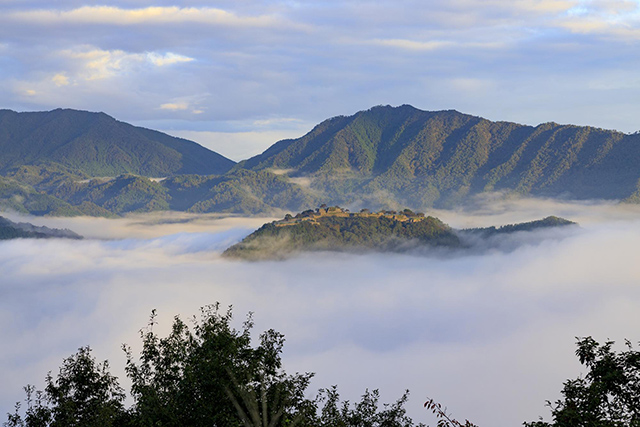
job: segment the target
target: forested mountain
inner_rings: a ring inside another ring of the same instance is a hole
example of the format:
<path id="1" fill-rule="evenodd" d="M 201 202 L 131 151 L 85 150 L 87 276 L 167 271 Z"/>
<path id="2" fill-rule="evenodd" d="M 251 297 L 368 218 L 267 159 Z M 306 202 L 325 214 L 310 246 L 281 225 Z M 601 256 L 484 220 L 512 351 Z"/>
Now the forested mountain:
<path id="1" fill-rule="evenodd" d="M 42 226 L 35 226 L 29 223 L 17 223 L 0 216 L 0 240 L 5 240 L 17 238 L 62 238 L 81 239 L 82 237 L 75 233 L 67 229 L 54 229 Z"/>
<path id="2" fill-rule="evenodd" d="M 345 202 L 359 198 L 378 200 L 386 196 L 398 203 L 417 207 L 433 205 L 451 207 L 478 193 L 490 191 L 504 191 L 521 195 L 554 197 L 620 199 L 638 200 L 638 181 L 640 177 L 640 136 L 595 128 L 547 123 L 534 127 L 505 122 L 495 122 L 453 111 L 429 112 L 405 105 L 399 107 L 381 106 L 347 117 L 341 116 L 324 121 L 306 135 L 297 139 L 280 141 L 261 154 L 236 166 L 257 170 L 272 168 L 289 170 L 289 176 L 305 176 L 313 179 L 311 187 L 324 193 L 333 202 Z"/>
<path id="3" fill-rule="evenodd" d="M 262 154 L 237 164 L 195 143 L 120 122 L 104 114 L 70 110 L 57 110 L 41 113 L 18 113 L 0 109 L 0 208 L 41 215 L 111 215 L 158 210 L 263 214 L 281 210 L 301 211 L 322 203 L 358 208 L 366 205 L 374 209 L 452 207 L 469 202 L 475 195 L 497 191 L 506 195 L 580 199 L 609 199 L 640 203 L 640 134 L 631 135 L 597 128 L 547 123 L 534 127 L 505 122 L 495 122 L 453 111 L 427 112 L 405 105 L 400 107 L 380 106 L 348 117 L 340 116 L 324 121 L 301 138 L 277 142 Z"/>
<path id="4" fill-rule="evenodd" d="M 19 113 L 8 110 L 0 110 L 0 173 L 26 174 L 19 167 L 39 164 L 39 170 L 87 177 L 112 176 L 128 173 L 154 177 L 161 177 L 177 174 L 221 174 L 226 172 L 236 163 L 193 142 L 118 121 L 106 114 L 66 109 L 58 109 L 47 112 L 31 112 Z"/>

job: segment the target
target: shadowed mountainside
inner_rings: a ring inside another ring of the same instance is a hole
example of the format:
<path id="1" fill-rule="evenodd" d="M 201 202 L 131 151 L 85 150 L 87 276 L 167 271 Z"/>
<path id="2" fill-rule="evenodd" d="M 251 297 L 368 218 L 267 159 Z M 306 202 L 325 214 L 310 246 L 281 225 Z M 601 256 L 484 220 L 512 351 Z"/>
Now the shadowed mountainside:
<path id="1" fill-rule="evenodd" d="M 422 209 L 432 207 L 451 208 L 473 201 L 476 196 L 496 192 L 504 196 L 526 196 L 573 199 L 606 199 L 640 203 L 640 136 L 589 127 L 546 123 L 534 127 L 506 122 L 495 122 L 453 111 L 427 112 L 405 105 L 399 107 L 379 106 L 348 117 L 340 116 L 322 122 L 302 138 L 279 141 L 261 154 L 237 164 L 195 143 L 120 122 L 104 114 L 70 110 L 56 110 L 45 113 L 18 113 L 0 109 L 0 208 L 39 215 L 93 215 L 108 216 L 162 210 L 248 214 L 270 214 L 280 211 L 300 211 L 324 203 L 355 208 L 369 206 L 375 209 L 394 209 L 400 206 Z"/>
<path id="2" fill-rule="evenodd" d="M 454 111 L 427 112 L 405 105 L 399 107 L 379 106 L 348 117 L 340 116 L 324 121 L 302 138 L 279 141 L 263 153 L 240 163 L 237 167 L 259 170 L 271 168 L 288 170 L 292 177 L 306 176 L 312 179 L 311 187 L 327 195 L 331 202 L 348 202 L 354 199 L 373 199 L 391 195 L 400 203 L 412 206 L 432 206 L 451 207 L 478 193 L 493 191 L 501 191 L 523 195 L 585 199 L 638 199 L 638 181 L 640 177 L 640 136 L 595 128 L 547 123 L 535 127 L 506 122 L 495 122 Z"/>
<path id="3" fill-rule="evenodd" d="M 89 177 L 112 176 L 128 173 L 154 177 L 162 177 L 177 174 L 221 174 L 226 172 L 236 163 L 191 141 L 118 121 L 106 114 L 66 109 L 58 109 L 47 112 L 31 112 L 19 113 L 8 110 L 0 110 L 0 173 L 20 173 L 20 167 L 37 165 L 56 170 Z"/>
<path id="4" fill-rule="evenodd" d="M 81 236 L 67 229 L 54 229 L 42 226 L 35 226 L 29 223 L 16 223 L 0 216 L 0 240 L 5 240 L 17 238 L 61 238 L 82 239 Z"/>

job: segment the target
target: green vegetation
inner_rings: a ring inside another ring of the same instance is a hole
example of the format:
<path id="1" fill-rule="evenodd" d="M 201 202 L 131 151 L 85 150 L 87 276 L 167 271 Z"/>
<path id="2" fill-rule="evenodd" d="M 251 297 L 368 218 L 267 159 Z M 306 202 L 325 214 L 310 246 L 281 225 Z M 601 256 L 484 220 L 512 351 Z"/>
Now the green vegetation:
<path id="1" fill-rule="evenodd" d="M 135 357 L 128 347 L 124 345 L 127 361 L 125 372 L 131 381 L 132 407 L 124 408 L 126 393 L 109 370 L 108 362 L 97 363 L 89 347 L 80 348 L 78 353 L 66 359 L 55 378 L 49 373 L 43 392 L 27 385 L 26 409 L 18 402 L 14 413 L 8 414 L 7 427 L 75 426 L 90 427 L 133 426 L 163 426 L 286 427 L 301 426 L 336 427 L 341 426 L 410 427 L 415 425 L 407 415 L 404 406 L 408 398 L 408 391 L 396 403 L 379 408 L 379 393 L 367 391 L 355 405 L 340 401 L 336 386 L 319 392 L 314 400 L 306 397 L 312 373 L 289 375 L 283 370 L 281 356 L 285 336 L 273 330 L 262 332 L 257 346 L 251 346 L 252 319 L 249 315 L 241 330 L 233 329 L 231 309 L 222 313 L 217 305 L 202 308 L 200 319 L 194 318 L 191 328 L 177 316 L 168 337 L 159 337 L 153 330 L 156 315 L 153 311 L 148 327 L 141 331 L 143 346 L 139 357 Z"/>
<path id="2" fill-rule="evenodd" d="M 125 371 L 131 382 L 130 394 L 133 405 L 125 407 L 126 393 L 115 376 L 110 373 L 108 361 L 98 363 L 88 347 L 81 347 L 76 354 L 66 358 L 55 377 L 50 373 L 46 376 L 44 391 L 27 384 L 25 406 L 18 402 L 13 413 L 8 414 L 4 427 L 80 426 L 85 427 L 166 426 L 284 427 L 303 426 L 334 427 L 425 427 L 407 416 L 404 407 L 408 400 L 408 391 L 393 404 L 385 404 L 380 408 L 378 391 L 366 390 L 359 402 L 341 401 L 336 386 L 320 390 L 313 399 L 307 397 L 311 373 L 289 375 L 283 369 L 281 357 L 285 336 L 271 329 L 260 334 L 258 346 L 252 346 L 251 335 L 253 324 L 250 314 L 240 330 L 233 328 L 231 309 L 221 313 L 218 304 L 202 308 L 200 318 L 192 321 L 192 328 L 176 316 L 169 336 L 160 337 L 152 330 L 157 321 L 154 310 L 147 327 L 141 331 L 142 351 L 136 358 L 128 346 L 123 346 L 127 360 Z M 627 341 L 627 350 L 616 352 L 611 341 L 600 344 L 590 337 L 578 339 L 576 355 L 588 371 L 586 375 L 565 382 L 559 400 L 554 404 L 549 403 L 553 422 L 537 421 L 523 423 L 527 427 L 640 427 L 640 353 Z M 459 422 L 438 403 L 431 399 L 423 405 L 438 418 L 438 427 L 477 427 L 471 421 Z"/>
<path id="3" fill-rule="evenodd" d="M 613 351 L 613 340 L 600 344 L 590 337 L 578 339 L 576 354 L 580 361 L 588 370 L 587 374 L 574 380 L 567 380 L 562 390 L 562 397 L 554 404 L 549 403 L 553 420 L 551 423 L 541 421 L 525 423 L 525 427 L 554 427 L 577 426 L 612 427 L 640 427 L 640 352 L 634 349 L 629 341 L 626 341 L 627 350 L 619 352 Z"/>
<path id="4" fill-rule="evenodd" d="M 389 251 L 400 252 L 425 247 L 443 247 L 453 249 L 465 249 L 473 247 L 475 243 L 469 236 L 479 236 L 483 238 L 511 233 L 532 231 L 552 227 L 559 227 L 578 224 L 562 218 L 551 216 L 538 221 L 494 227 L 459 230 L 454 230 L 437 218 L 414 212 L 409 209 L 401 211 L 390 211 L 384 210 L 376 213 L 364 208 L 358 213 L 351 213 L 347 209 L 322 205 L 319 209 L 304 211 L 294 216 L 287 214 L 284 219 L 265 224 L 240 242 L 224 251 L 223 256 L 250 260 L 281 259 L 303 251 Z"/>
<path id="5" fill-rule="evenodd" d="M 0 210 L 9 210 L 36 215 L 67 216 L 81 215 L 82 211 L 78 208 L 58 198 L 36 190 L 28 184 L 24 184 L 12 179 L 0 177 Z"/>
<path id="6" fill-rule="evenodd" d="M 40 227 L 27 223 L 16 223 L 0 216 L 0 240 L 4 240 L 18 238 L 51 238 L 55 237 L 60 238 L 64 238 L 81 239 L 82 237 L 75 233 L 69 230 L 52 229 L 47 227 Z"/>
<path id="7" fill-rule="evenodd" d="M 48 112 L 17 113 L 9 110 L 0 110 L 0 173 L 5 174 L 22 166 L 32 166 L 65 171 L 74 175 L 86 175 L 95 177 L 120 175 L 127 173 L 156 177 L 187 173 L 218 174 L 226 172 L 233 166 L 234 162 L 191 141 L 173 137 L 159 132 L 130 125 L 116 120 L 103 113 L 92 113 L 84 111 L 58 109 Z M 35 179 L 39 172 L 27 171 L 28 179 Z"/>
<path id="8" fill-rule="evenodd" d="M 236 166 L 256 170 L 275 168 L 291 170 L 290 176 L 305 176 L 312 180 L 311 188 L 324 194 L 331 203 L 348 204 L 356 200 L 366 200 L 370 205 L 383 207 L 392 205 L 453 207 L 479 193 L 487 191 L 501 191 L 523 195 L 552 197 L 567 196 L 578 199 L 627 199 L 631 202 L 637 200 L 632 195 L 637 192 L 640 173 L 635 166 L 640 159 L 640 136 L 594 128 L 546 123 L 535 127 L 506 122 L 494 122 L 453 111 L 427 112 L 405 105 L 400 107 L 380 106 L 346 117 L 337 117 L 323 122 L 306 135 L 297 139 L 280 141 L 261 154 L 243 162 Z"/>
<path id="9" fill-rule="evenodd" d="M 321 200 L 349 206 L 366 204 L 376 209 L 392 209 L 396 206 L 453 208 L 484 192 L 495 191 L 516 195 L 586 199 L 617 199 L 632 203 L 640 202 L 640 172 L 636 166 L 640 160 L 640 134 L 629 135 L 595 128 L 547 123 L 534 127 L 505 122 L 494 122 L 453 111 L 427 112 L 405 105 L 399 107 L 379 106 L 348 117 L 340 116 L 321 123 L 301 138 L 277 142 L 263 153 L 237 164 L 192 142 L 119 122 L 104 114 L 70 110 L 56 110 L 45 113 L 18 113 L 0 109 L 0 179 L 23 187 L 12 194 L 0 190 L 0 208 L 41 215 L 119 215 L 157 210 L 173 210 L 208 213 L 267 214 L 282 210 L 299 211 L 315 206 Z M 276 175 L 274 169 L 288 170 Z"/>
<path id="10" fill-rule="evenodd" d="M 573 225 L 577 225 L 577 223 L 555 216 L 550 216 L 540 220 L 515 224 L 511 224 L 498 227 L 476 228 L 464 230 L 462 232 L 482 235 L 483 237 L 525 231 L 531 231 L 546 228 L 568 226 Z"/>
<path id="11" fill-rule="evenodd" d="M 367 209 L 359 213 L 351 213 L 339 207 L 330 207 L 305 211 L 295 216 L 287 215 L 284 220 L 267 223 L 239 243 L 227 249 L 223 254 L 224 256 L 248 259 L 264 259 L 285 257 L 299 251 L 322 250 L 357 250 L 402 251 L 421 245 L 452 247 L 460 247 L 460 241 L 452 229 L 438 219 L 414 213 L 408 209 L 402 212 L 388 211 L 369 213 Z"/>

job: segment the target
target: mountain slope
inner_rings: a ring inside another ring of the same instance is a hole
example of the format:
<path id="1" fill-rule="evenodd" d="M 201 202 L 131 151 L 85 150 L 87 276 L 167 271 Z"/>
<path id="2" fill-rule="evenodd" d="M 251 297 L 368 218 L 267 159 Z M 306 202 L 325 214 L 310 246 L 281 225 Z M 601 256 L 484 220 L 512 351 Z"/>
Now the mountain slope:
<path id="1" fill-rule="evenodd" d="M 29 223 L 16 223 L 0 216 L 0 240 L 5 240 L 19 238 L 62 238 L 81 239 L 81 236 L 67 229 L 53 229 L 42 226 L 35 226 Z"/>
<path id="2" fill-rule="evenodd" d="M 159 132 L 134 126 L 117 120 L 103 113 L 59 109 L 48 112 L 35 112 L 21 113 L 0 109 L 0 174 L 15 173 L 19 167 L 27 165 L 44 165 L 48 168 L 64 168 L 75 174 L 90 176 L 114 176 L 125 173 L 156 177 L 187 173 L 206 174 L 220 174 L 230 170 L 234 162 L 191 141 L 173 137 Z"/>
<path id="3" fill-rule="evenodd" d="M 596 128 L 546 123 L 535 127 L 506 122 L 495 122 L 453 111 L 427 112 L 405 105 L 400 107 L 380 106 L 348 117 L 340 116 L 323 122 L 302 138 L 279 141 L 263 153 L 236 166 L 257 170 L 272 168 L 294 170 L 288 175 L 313 177 L 312 187 L 323 192 L 331 199 L 330 203 L 347 203 L 358 198 L 373 198 L 382 193 L 393 196 L 397 202 L 415 207 L 430 206 L 453 206 L 470 196 L 487 191 L 504 191 L 524 195 L 555 197 L 625 199 L 637 192 L 640 175 L 640 135 L 630 135 Z"/>

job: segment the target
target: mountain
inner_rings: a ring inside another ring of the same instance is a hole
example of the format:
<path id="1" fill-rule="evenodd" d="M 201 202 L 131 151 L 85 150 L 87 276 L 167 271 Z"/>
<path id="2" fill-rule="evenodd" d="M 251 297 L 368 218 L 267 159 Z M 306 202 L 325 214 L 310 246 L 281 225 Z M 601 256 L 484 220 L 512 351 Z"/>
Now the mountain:
<path id="1" fill-rule="evenodd" d="M 590 127 L 546 123 L 534 127 L 507 122 L 495 122 L 454 111 L 428 112 L 405 105 L 399 107 L 379 106 L 347 117 L 341 116 L 324 121 L 300 138 L 279 141 L 261 154 L 240 163 L 235 167 L 256 170 L 282 169 L 295 178 L 304 177 L 310 180 L 312 189 L 324 195 L 329 203 L 351 203 L 360 200 L 417 207 L 453 207 L 480 193 L 498 191 L 520 195 L 585 199 L 617 199 L 640 200 L 639 182 L 640 174 L 640 134 L 629 135 L 619 132 Z"/>
<path id="2" fill-rule="evenodd" d="M 48 112 L 25 112 L 21 113 L 0 109 L 0 175 L 21 175 L 23 179 L 34 180 L 43 175 L 47 176 L 54 174 L 75 178 L 86 177 L 114 176 L 127 173 L 153 177 L 164 177 L 177 174 L 223 174 L 233 167 L 235 162 L 190 141 L 118 121 L 106 114 L 66 109 L 58 109 Z"/>
<path id="3" fill-rule="evenodd" d="M 324 121 L 303 137 L 277 142 L 263 153 L 237 164 L 192 142 L 120 122 L 104 114 L 70 110 L 57 110 L 41 113 L 18 113 L 0 109 L 0 208 L 38 215 L 89 215 L 110 216 L 159 210 L 175 210 L 201 213 L 271 214 L 281 211 L 301 211 L 323 203 L 354 208 L 368 206 L 380 210 L 406 206 L 420 210 L 431 207 L 450 208 L 474 201 L 475 196 L 496 192 L 505 195 L 576 199 L 606 199 L 640 203 L 640 134 L 633 135 L 590 127 L 546 123 L 534 127 L 506 122 L 495 122 L 454 111 L 423 111 L 407 105 L 398 107 L 380 106 L 348 116 L 340 116 Z"/>
<path id="4" fill-rule="evenodd" d="M 16 223 L 0 216 L 0 240 L 5 240 L 17 238 L 61 238 L 82 239 L 81 236 L 67 229 L 53 229 L 42 226 L 35 226 L 29 223 Z"/>

